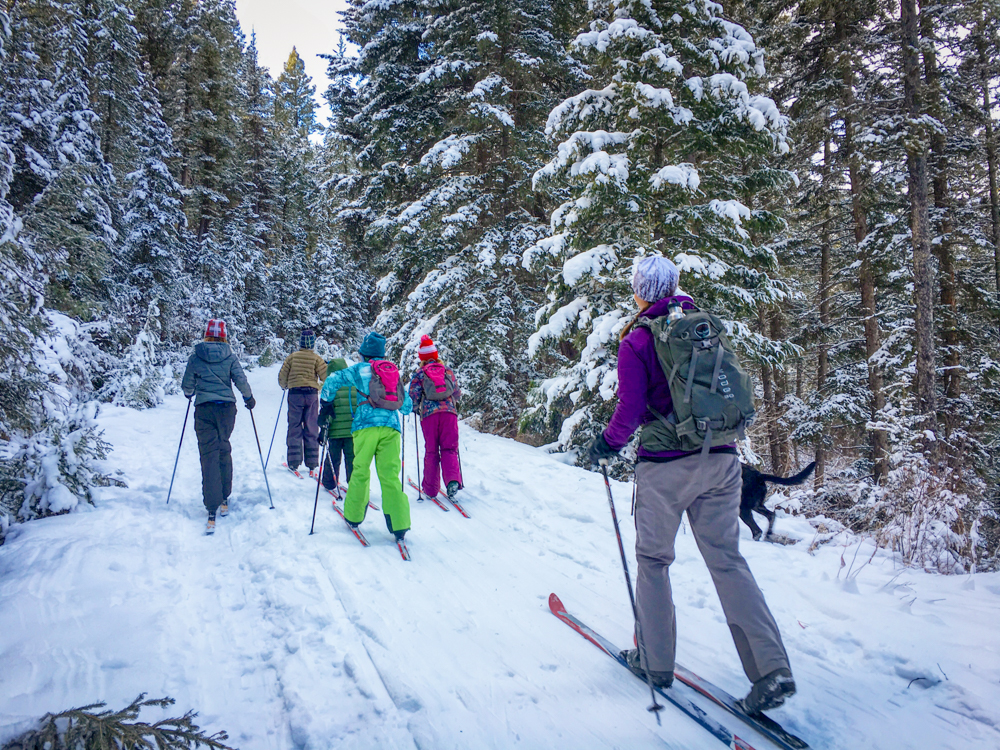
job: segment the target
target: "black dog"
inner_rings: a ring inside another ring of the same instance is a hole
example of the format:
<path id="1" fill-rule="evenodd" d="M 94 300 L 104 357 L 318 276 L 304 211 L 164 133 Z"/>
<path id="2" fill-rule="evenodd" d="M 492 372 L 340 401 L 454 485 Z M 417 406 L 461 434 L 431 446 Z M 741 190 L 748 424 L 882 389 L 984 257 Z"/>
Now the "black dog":
<path id="1" fill-rule="evenodd" d="M 775 513 L 764 505 L 767 492 L 767 482 L 788 486 L 802 484 L 817 465 L 813 462 L 793 477 L 785 478 L 762 473 L 745 464 L 742 465 L 742 493 L 740 507 L 740 518 L 751 530 L 754 540 L 759 540 L 763 533 L 753 518 L 752 511 L 756 511 L 768 519 L 768 528 L 765 538 L 770 537 L 772 532 L 775 519 Z"/>

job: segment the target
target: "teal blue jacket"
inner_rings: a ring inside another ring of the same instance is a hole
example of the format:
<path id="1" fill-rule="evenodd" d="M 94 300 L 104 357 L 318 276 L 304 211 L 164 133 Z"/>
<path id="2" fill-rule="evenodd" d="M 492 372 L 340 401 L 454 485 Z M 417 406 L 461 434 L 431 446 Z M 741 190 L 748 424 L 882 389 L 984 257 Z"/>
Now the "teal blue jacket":
<path id="1" fill-rule="evenodd" d="M 404 400 L 401 409 L 397 411 L 376 408 L 366 403 L 361 403 L 352 412 L 352 433 L 365 428 L 383 426 L 402 432 L 400 416 L 405 416 L 412 412 L 413 403 L 409 395 L 405 393 L 401 379 L 399 389 L 404 392 Z M 353 386 L 359 390 L 363 400 L 367 396 L 372 375 L 372 368 L 366 361 L 333 373 L 326 378 L 321 393 L 321 400 L 330 401 L 334 399 L 338 390 L 346 386 Z"/>

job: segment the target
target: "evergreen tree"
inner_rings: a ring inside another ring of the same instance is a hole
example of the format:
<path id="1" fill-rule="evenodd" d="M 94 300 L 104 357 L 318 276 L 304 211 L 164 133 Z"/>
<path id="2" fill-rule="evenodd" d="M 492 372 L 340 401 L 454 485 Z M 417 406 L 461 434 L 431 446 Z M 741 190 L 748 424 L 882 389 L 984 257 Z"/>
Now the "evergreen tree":
<path id="1" fill-rule="evenodd" d="M 237 130 L 240 96 L 237 74 L 242 68 L 243 39 L 235 13 L 233 0 L 182 0 L 177 15 L 177 38 L 180 45 L 160 90 L 166 92 L 164 107 L 165 118 L 172 130 L 179 156 L 174 167 L 174 174 L 183 188 L 190 192 L 185 211 L 201 253 L 211 252 L 218 239 L 210 238 L 239 189 L 238 138 Z M 200 263 L 207 270 L 213 263 Z"/>
<path id="2" fill-rule="evenodd" d="M 115 236 L 112 212 L 112 174 L 101 153 L 96 114 L 90 107 L 92 75 L 87 63 L 92 41 L 85 16 L 76 4 L 36 1 L 18 4 L 12 19 L 12 53 L 4 65 L 4 80 L 9 82 L 0 105 L 0 117 L 6 124 L 6 141 L 16 157 L 8 199 L 23 221 L 25 235 L 45 264 L 49 280 L 48 294 L 57 306 L 89 319 L 100 314 L 104 294 L 102 285 L 110 244 Z"/>
<path id="3" fill-rule="evenodd" d="M 560 103 L 549 116 L 547 133 L 562 140 L 556 156 L 535 175 L 538 184 L 566 184 L 572 195 L 551 215 L 551 235 L 525 252 L 524 264 L 549 270 L 548 303 L 538 313 L 528 352 L 533 358 L 543 354 L 551 375 L 534 390 L 535 409 L 529 412 L 528 428 L 554 435 L 562 446 L 578 445 L 611 415 L 616 382 L 616 335 L 633 315 L 630 280 L 634 260 L 650 253 L 671 256 L 682 270 L 682 289 L 727 320 L 737 342 L 758 361 L 780 362 L 789 349 L 752 328 L 760 306 L 782 300 L 786 287 L 774 277 L 778 259 L 767 241 L 784 225 L 772 212 L 758 207 L 765 197 L 794 185 L 793 175 L 772 165 L 774 155 L 787 152 L 786 121 L 769 97 L 753 92 L 765 84 L 763 54 L 743 27 L 724 19 L 715 3 L 614 1 L 595 4 L 590 30 L 577 36 L 575 47 L 589 64 L 590 88 Z"/>
<path id="4" fill-rule="evenodd" d="M 188 317 L 190 291 L 183 270 L 186 247 L 190 240 L 186 232 L 186 218 L 183 212 L 181 187 L 172 176 L 167 165 L 175 155 L 170 132 L 161 118 L 159 105 L 149 83 L 146 82 L 143 117 L 134 124 L 138 132 L 136 169 L 124 178 L 130 190 L 125 200 L 120 243 L 116 245 L 113 277 L 116 282 L 117 313 L 124 319 L 126 332 L 130 339 L 141 330 L 149 327 L 147 317 L 151 304 L 159 311 L 155 328 L 162 343 L 169 346 L 184 343 L 193 322 Z"/>
<path id="5" fill-rule="evenodd" d="M 296 133 L 303 139 L 308 139 L 311 134 L 324 130 L 316 119 L 316 105 L 315 98 L 316 88 L 305 71 L 304 63 L 294 46 L 275 85 L 275 115 L 278 126 L 287 131 Z"/>
<path id="6" fill-rule="evenodd" d="M 455 366 L 467 395 L 466 408 L 482 412 L 486 424 L 511 429 L 517 420 L 530 371 L 522 356 L 529 328 L 526 321 L 537 304 L 539 286 L 533 274 L 520 267 L 520 255 L 545 233 L 543 204 L 531 199 L 529 178 L 545 150 L 542 124 L 549 108 L 582 78 L 580 69 L 562 46 L 556 21 L 566 15 L 566 4 L 518 3 L 500 2 L 461 4 L 448 1 L 425 5 L 403 31 L 385 30 L 363 50 L 357 68 L 367 78 L 358 90 L 364 104 L 358 108 L 347 94 L 345 105 L 357 107 L 350 124 L 373 122 L 358 161 L 362 177 L 347 182 L 359 197 L 340 213 L 350 233 L 353 220 L 365 211 L 364 250 L 373 254 L 382 277 L 377 286 L 383 309 L 375 325 L 389 335 L 391 354 L 409 360 L 422 333 L 433 333 L 449 363 Z M 395 88 L 401 78 L 411 82 L 405 98 Z M 395 117 L 393 130 L 386 131 L 383 121 Z M 358 131 L 349 126 L 344 138 L 358 137 Z M 412 34 L 419 25 L 425 28 L 418 41 Z"/>
<path id="7" fill-rule="evenodd" d="M 309 137 L 321 129 L 316 120 L 315 86 L 305 73 L 303 61 L 293 49 L 280 76 L 275 83 L 275 130 L 279 151 L 276 171 L 278 196 L 277 251 L 273 280 L 274 292 L 282 302 L 282 313 L 275 330 L 278 335 L 295 343 L 301 328 L 317 325 L 315 306 L 317 287 L 312 271 L 318 229 L 313 212 L 316 197 L 315 150 Z"/>
<path id="8" fill-rule="evenodd" d="M 323 56 L 328 60 L 327 75 L 330 82 L 323 95 L 331 109 L 330 120 L 314 162 L 318 174 L 314 206 L 320 238 L 313 258 L 317 282 L 317 300 L 318 335 L 347 347 L 358 345 L 374 319 L 374 280 L 363 262 L 363 236 L 365 224 L 351 206 L 356 185 L 363 181 L 357 158 L 365 136 L 357 128 L 358 105 L 355 60 L 348 56 L 345 39 L 340 36 L 335 54 Z"/>

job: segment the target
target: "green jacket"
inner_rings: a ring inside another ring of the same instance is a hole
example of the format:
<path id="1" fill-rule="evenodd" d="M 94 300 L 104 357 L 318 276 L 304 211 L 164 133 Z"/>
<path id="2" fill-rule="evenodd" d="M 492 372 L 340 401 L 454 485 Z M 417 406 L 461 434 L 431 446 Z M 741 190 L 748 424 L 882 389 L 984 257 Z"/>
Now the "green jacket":
<path id="1" fill-rule="evenodd" d="M 361 397 L 354 386 L 344 386 L 337 390 L 334 400 L 335 415 L 330 422 L 329 438 L 346 438 L 351 436 L 352 413 L 357 410 Z M 330 361 L 327 366 L 327 377 L 338 371 L 346 369 L 347 363 L 342 357 Z"/>

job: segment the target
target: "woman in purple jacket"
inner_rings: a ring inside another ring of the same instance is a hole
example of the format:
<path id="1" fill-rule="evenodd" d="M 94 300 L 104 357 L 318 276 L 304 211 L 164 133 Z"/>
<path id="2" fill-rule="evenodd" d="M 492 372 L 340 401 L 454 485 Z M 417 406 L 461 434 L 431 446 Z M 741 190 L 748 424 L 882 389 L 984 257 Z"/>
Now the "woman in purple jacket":
<path id="1" fill-rule="evenodd" d="M 635 648 L 622 653 L 635 673 L 663 687 L 672 684 L 676 644 L 676 623 L 668 570 L 675 557 L 674 540 L 686 510 L 694 537 L 712 576 L 746 675 L 754 685 L 743 703 L 750 714 L 776 708 L 796 691 L 779 630 L 738 547 L 741 470 L 734 445 L 718 446 L 705 455 L 679 450 L 650 451 L 640 443 L 636 473 L 636 502 L 635 507 L 637 574 L 636 593 L 638 618 L 637 631 L 643 637 L 643 655 Z M 633 325 L 641 319 L 668 316 L 670 308 L 695 309 L 692 298 L 677 293 L 679 271 L 669 259 L 656 256 L 644 258 L 637 264 L 632 283 L 639 314 L 623 331 L 618 356 L 618 404 L 607 429 L 590 446 L 590 459 L 595 464 L 620 452 L 636 429 L 657 421 L 651 409 L 668 416 L 673 410 L 668 380 L 658 361 L 650 328 Z"/>
<path id="2" fill-rule="evenodd" d="M 431 498 L 436 497 L 440 489 L 442 474 L 448 498 L 454 499 L 458 490 L 464 486 L 459 451 L 457 403 L 461 396 L 453 370 L 440 361 L 437 348 L 430 336 L 423 334 L 418 351 L 420 366 L 411 379 L 408 392 L 418 412 L 425 442 L 424 471 L 422 481 L 422 491 Z"/>

